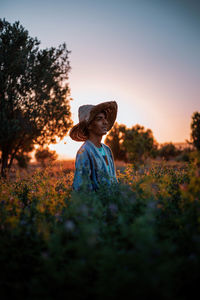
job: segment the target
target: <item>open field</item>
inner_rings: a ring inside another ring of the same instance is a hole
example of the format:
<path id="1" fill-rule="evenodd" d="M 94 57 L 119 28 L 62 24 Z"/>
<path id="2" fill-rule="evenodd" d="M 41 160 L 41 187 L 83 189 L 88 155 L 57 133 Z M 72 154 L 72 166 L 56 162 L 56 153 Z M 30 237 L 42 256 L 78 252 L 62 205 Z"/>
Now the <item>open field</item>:
<path id="1" fill-rule="evenodd" d="M 75 160 L 71 159 L 67 160 L 58 160 L 53 163 L 54 164 L 47 165 L 47 169 L 51 169 L 50 173 L 55 177 L 59 176 L 59 174 L 64 172 L 65 173 L 74 172 L 75 168 Z M 10 171 L 9 176 L 10 179 L 15 179 L 17 175 L 21 178 L 26 178 L 26 177 L 31 175 L 38 171 L 42 171 L 44 170 L 39 163 L 35 162 L 33 162 L 28 165 L 27 169 L 25 169 L 19 168 L 15 163 L 13 166 Z M 122 161 L 115 161 L 116 169 L 117 172 L 123 172 L 129 164 L 126 163 Z M 163 164 L 163 160 L 161 159 L 149 159 L 146 164 L 147 169 L 148 168 L 153 165 L 157 165 L 158 166 Z M 182 163 L 177 163 L 176 161 L 172 160 L 167 162 L 167 165 L 173 167 L 184 167 L 185 163 L 181 162 Z"/>
<path id="2" fill-rule="evenodd" d="M 54 177 L 59 176 L 59 174 L 63 172 L 65 173 L 74 172 L 75 168 L 75 160 L 58 160 L 51 165 L 46 167 L 51 169 L 51 172 Z M 16 176 L 20 176 L 20 178 L 25 178 L 38 171 L 43 169 L 40 164 L 36 162 L 33 162 L 28 165 L 27 169 L 23 169 L 19 168 L 15 163 L 13 166 L 9 174 L 10 179 L 16 178 Z M 117 161 L 115 162 L 116 166 L 116 170 L 120 170 L 121 171 L 125 169 L 127 165 L 127 164 L 121 161 Z"/>
<path id="3" fill-rule="evenodd" d="M 117 164 L 118 184 L 111 187 L 102 186 L 97 193 L 85 191 L 74 193 L 71 188 L 73 176 L 74 161 L 58 162 L 44 170 L 36 164 L 32 164 L 28 170 L 19 174 L 13 170 L 12 180 L 1 180 L 0 187 L 0 217 L 1 221 L 0 230 L 0 288 L 2 299 L 7 299 L 11 297 L 19 297 L 23 299 L 58 299 L 62 298 L 87 299 L 111 299 L 124 298 L 144 299 L 151 297 L 158 299 L 189 299 L 191 291 L 198 292 L 200 260 L 200 159 L 198 155 L 188 164 L 167 163 L 155 161 L 137 169 L 132 165 Z"/>

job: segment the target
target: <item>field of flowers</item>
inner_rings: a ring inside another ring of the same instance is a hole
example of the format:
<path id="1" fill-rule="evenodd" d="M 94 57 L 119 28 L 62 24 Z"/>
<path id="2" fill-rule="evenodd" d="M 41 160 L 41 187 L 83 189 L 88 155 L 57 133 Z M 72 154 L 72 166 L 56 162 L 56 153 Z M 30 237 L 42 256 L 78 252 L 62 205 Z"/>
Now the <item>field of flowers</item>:
<path id="1" fill-rule="evenodd" d="M 146 299 L 150 297 L 157 299 L 191 299 L 191 293 L 198 292 L 200 261 L 200 157 L 196 154 L 189 163 L 183 165 L 177 164 L 172 166 L 163 163 L 136 168 L 129 164 L 123 172 L 118 171 L 119 184 L 113 186 L 111 190 L 104 186 L 96 193 L 84 191 L 80 193 L 72 191 L 71 187 L 73 176 L 73 171 L 64 169 L 57 173 L 50 169 L 37 171 L 20 179 L 20 175 L 14 179 L 0 180 L 0 293 L 3 300 L 12 297 L 24 299 L 119 299 Z"/>

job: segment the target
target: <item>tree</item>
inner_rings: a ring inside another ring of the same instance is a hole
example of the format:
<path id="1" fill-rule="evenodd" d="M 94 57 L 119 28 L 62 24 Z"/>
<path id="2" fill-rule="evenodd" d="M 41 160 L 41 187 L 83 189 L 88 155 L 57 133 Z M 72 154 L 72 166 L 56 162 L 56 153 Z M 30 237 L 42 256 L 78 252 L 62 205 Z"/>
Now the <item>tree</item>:
<path id="1" fill-rule="evenodd" d="M 19 167 L 22 168 L 26 169 L 28 166 L 28 164 L 31 159 L 31 158 L 28 154 L 22 153 L 24 154 L 17 154 L 15 158 L 16 158 L 17 162 Z"/>
<path id="2" fill-rule="evenodd" d="M 48 163 L 52 162 L 56 160 L 58 156 L 56 152 L 57 151 L 52 151 L 47 147 L 45 148 L 40 148 L 36 150 L 35 157 L 38 162 L 41 163 L 42 167 L 46 167 L 46 163 L 48 162 Z"/>
<path id="3" fill-rule="evenodd" d="M 113 154 L 115 160 L 120 160 L 127 161 L 127 152 L 125 148 L 123 146 L 124 137 L 126 129 L 126 126 L 122 124 L 120 125 L 116 122 L 109 133 L 106 137 L 105 142 L 112 150 Z"/>
<path id="4" fill-rule="evenodd" d="M 136 125 L 131 128 L 128 128 L 124 125 L 120 125 L 116 123 L 105 139 L 105 143 L 111 148 L 115 159 L 122 160 L 126 162 L 141 162 L 145 159 L 150 156 L 152 157 L 156 154 L 157 144 L 150 129 L 145 130 L 144 126 Z"/>
<path id="5" fill-rule="evenodd" d="M 162 157 L 168 161 L 169 159 L 178 155 L 182 152 L 178 149 L 176 147 L 173 143 L 166 143 L 162 145 L 161 144 L 160 150 L 159 148 L 158 154 L 161 158 Z"/>
<path id="6" fill-rule="evenodd" d="M 128 155 L 128 160 L 131 162 L 136 162 L 143 163 L 146 158 L 155 156 L 157 148 L 157 144 L 150 129 L 146 129 L 142 126 L 137 124 L 131 128 L 128 128 L 125 133 L 123 145 L 127 151 Z"/>
<path id="7" fill-rule="evenodd" d="M 5 176 L 7 168 L 10 168 L 14 158 L 23 153 L 28 147 L 32 150 L 35 144 L 46 145 L 56 142 L 56 137 L 61 139 L 65 136 L 72 124 L 69 100 L 69 96 L 70 92 L 67 80 L 70 67 L 68 56 L 70 52 L 66 48 L 65 43 L 56 48 L 52 47 L 48 49 L 39 49 L 40 42 L 35 38 L 30 37 L 27 30 L 17 22 L 11 24 L 4 19 L 0 19 L 0 129 L 1 175 Z"/>
<path id="8" fill-rule="evenodd" d="M 193 146 L 199 151 L 200 151 L 200 113 L 198 112 L 194 112 L 192 116 L 191 129 L 191 137 Z"/>

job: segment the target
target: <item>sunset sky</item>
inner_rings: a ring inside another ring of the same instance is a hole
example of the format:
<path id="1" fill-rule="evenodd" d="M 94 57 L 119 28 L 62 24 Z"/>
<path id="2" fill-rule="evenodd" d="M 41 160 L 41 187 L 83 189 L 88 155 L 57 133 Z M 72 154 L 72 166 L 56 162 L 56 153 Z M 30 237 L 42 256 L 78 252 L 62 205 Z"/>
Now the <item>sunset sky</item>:
<path id="1" fill-rule="evenodd" d="M 67 47 L 71 52 L 69 58 L 72 69 L 69 75 L 69 83 L 73 100 L 71 104 L 72 117 L 75 125 L 78 121 L 78 106 L 85 104 L 97 104 L 105 101 L 116 100 L 118 104 L 118 110 L 117 122 L 122 123 L 130 127 L 138 123 L 152 130 L 155 138 L 159 143 L 170 142 L 183 142 L 190 137 L 190 130 L 191 116 L 194 111 L 200 111 L 200 5 L 200 1 L 170 0 L 78 0 L 71 1 L 65 0 L 0 0 L 0 18 L 4 18 L 10 22 L 19 21 L 29 32 L 30 36 L 38 38 L 41 42 L 41 48 L 56 46 L 66 41 Z M 61 158 L 74 158 L 81 144 L 73 141 L 67 136 L 61 143 L 50 147 L 58 152 Z"/>

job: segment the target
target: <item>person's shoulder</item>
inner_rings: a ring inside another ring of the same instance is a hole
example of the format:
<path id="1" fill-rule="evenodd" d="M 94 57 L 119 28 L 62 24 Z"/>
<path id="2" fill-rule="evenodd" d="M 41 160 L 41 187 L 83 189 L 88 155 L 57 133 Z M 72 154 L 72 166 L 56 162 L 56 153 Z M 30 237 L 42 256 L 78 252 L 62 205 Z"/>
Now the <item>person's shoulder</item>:
<path id="1" fill-rule="evenodd" d="M 103 143 L 102 142 L 103 147 L 108 151 L 111 153 L 111 151 L 110 147 Z"/>
<path id="2" fill-rule="evenodd" d="M 87 147 L 85 142 L 79 149 L 77 152 L 77 155 L 83 155 L 87 153 Z"/>
<path id="3" fill-rule="evenodd" d="M 110 149 L 110 147 L 103 143 L 102 144 L 105 148 Z"/>
<path id="4" fill-rule="evenodd" d="M 90 154 L 92 150 L 91 145 L 91 143 L 90 143 L 86 140 L 82 146 L 81 146 L 77 152 L 78 155 L 88 155 Z"/>

